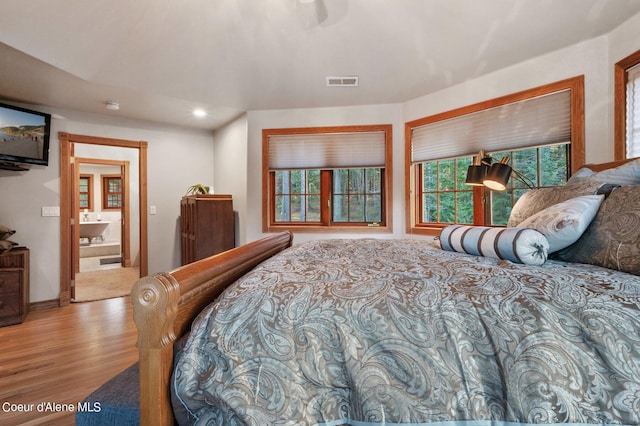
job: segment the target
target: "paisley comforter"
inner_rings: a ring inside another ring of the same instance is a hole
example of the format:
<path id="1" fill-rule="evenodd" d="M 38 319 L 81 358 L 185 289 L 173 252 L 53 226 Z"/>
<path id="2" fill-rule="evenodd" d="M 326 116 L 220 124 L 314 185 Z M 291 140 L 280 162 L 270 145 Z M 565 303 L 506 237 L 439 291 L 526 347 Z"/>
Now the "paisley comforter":
<path id="1" fill-rule="evenodd" d="M 174 373 L 175 407 L 182 423 L 220 425 L 407 425 L 479 425 L 580 423 L 640 425 L 640 277 L 594 266 L 550 261 L 541 266 L 526 266 L 501 260 L 439 250 L 426 241 L 361 239 L 316 241 L 293 247 L 267 261 L 227 289 L 218 301 L 203 311 L 193 324 L 192 332 L 177 360 Z"/>

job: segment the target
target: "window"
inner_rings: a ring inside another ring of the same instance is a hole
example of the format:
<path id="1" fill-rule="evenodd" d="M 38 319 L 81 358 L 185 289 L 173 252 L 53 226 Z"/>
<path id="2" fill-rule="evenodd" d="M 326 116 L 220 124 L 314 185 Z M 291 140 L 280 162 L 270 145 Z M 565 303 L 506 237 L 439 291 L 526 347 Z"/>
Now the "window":
<path id="1" fill-rule="evenodd" d="M 302 231 L 316 231 L 331 228 L 333 232 L 344 230 L 350 232 L 358 228 L 363 229 L 389 232 L 390 228 L 390 218 L 387 205 L 390 198 L 391 166 L 391 125 L 375 125 L 371 126 L 350 126 L 321 128 L 263 129 L 263 183 L 263 225 L 266 232 L 287 229 Z"/>
<path id="2" fill-rule="evenodd" d="M 495 153 L 491 153 L 493 158 L 501 159 L 505 156 L 509 158 L 509 164 L 523 176 L 534 188 L 561 186 L 565 184 L 568 178 L 568 170 L 571 143 L 561 143 L 552 145 Z M 506 191 L 484 191 L 490 195 L 490 202 L 487 207 L 485 224 L 493 226 L 502 226 L 507 224 L 512 207 L 522 194 L 529 190 L 527 184 L 512 174 Z"/>
<path id="3" fill-rule="evenodd" d="M 87 174 L 81 174 L 79 180 L 79 209 L 82 210 L 86 209 L 89 210 L 93 210 L 93 175 Z"/>
<path id="4" fill-rule="evenodd" d="M 498 192 L 481 187 L 470 186 L 465 183 L 467 168 L 481 149 L 497 161 L 506 156 L 514 170 L 520 172 L 532 187 L 558 186 L 564 184 L 571 173 L 584 163 L 584 130 L 582 125 L 583 103 L 583 77 L 571 79 L 407 123 L 405 127 L 406 145 L 406 176 L 409 204 L 408 219 L 408 232 L 431 234 L 438 233 L 442 227 L 454 223 L 497 226 L 506 225 L 512 206 L 529 187 L 513 173 L 506 191 Z"/>
<path id="5" fill-rule="evenodd" d="M 275 171 L 275 223 L 290 223 L 297 222 L 320 223 L 320 170 L 287 170 L 283 171 Z"/>
<path id="6" fill-rule="evenodd" d="M 472 163 L 473 156 L 423 162 L 418 165 L 420 178 L 420 223 L 429 224 L 475 224 L 473 188 L 465 183 L 467 169 Z M 570 158 L 570 143 L 562 143 L 546 146 L 492 153 L 486 153 L 498 160 L 506 156 L 513 168 L 523 175 L 528 183 L 537 188 L 559 186 L 564 185 L 567 180 L 568 159 Z M 530 188 L 513 174 L 505 191 L 484 191 L 483 197 L 490 197 L 490 202 L 485 204 L 484 219 L 481 224 L 495 226 L 506 225 L 512 208 L 521 195 Z"/>
<path id="7" fill-rule="evenodd" d="M 332 171 L 332 194 L 331 198 L 332 214 L 332 220 L 336 223 L 356 223 L 379 224 L 382 220 L 383 207 L 382 200 L 382 181 L 383 168 L 364 168 L 362 169 L 340 169 Z"/>
<path id="8" fill-rule="evenodd" d="M 473 187 L 466 185 L 465 181 L 467 168 L 472 162 L 472 157 L 453 158 L 431 161 L 418 164 L 418 171 L 420 178 L 420 223 L 452 223 L 473 224 Z"/>
<path id="9" fill-rule="evenodd" d="M 120 175 L 102 175 L 102 210 L 119 210 L 122 206 L 122 181 Z"/>
<path id="10" fill-rule="evenodd" d="M 640 157 L 640 51 L 638 51 L 616 63 L 614 67 L 615 92 L 614 106 L 615 134 L 614 139 L 615 159 L 620 160 L 630 158 Z"/>

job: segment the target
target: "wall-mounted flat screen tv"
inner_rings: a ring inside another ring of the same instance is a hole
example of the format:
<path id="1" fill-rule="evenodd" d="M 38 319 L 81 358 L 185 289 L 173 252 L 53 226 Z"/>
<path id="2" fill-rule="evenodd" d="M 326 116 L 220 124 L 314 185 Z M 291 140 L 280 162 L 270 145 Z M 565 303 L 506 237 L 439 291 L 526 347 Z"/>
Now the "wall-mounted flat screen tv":
<path id="1" fill-rule="evenodd" d="M 0 168 L 15 170 L 26 170 L 25 168 L 15 163 L 42 165 L 47 166 L 49 155 L 49 143 L 51 119 L 51 115 L 40 112 L 0 103 Z"/>

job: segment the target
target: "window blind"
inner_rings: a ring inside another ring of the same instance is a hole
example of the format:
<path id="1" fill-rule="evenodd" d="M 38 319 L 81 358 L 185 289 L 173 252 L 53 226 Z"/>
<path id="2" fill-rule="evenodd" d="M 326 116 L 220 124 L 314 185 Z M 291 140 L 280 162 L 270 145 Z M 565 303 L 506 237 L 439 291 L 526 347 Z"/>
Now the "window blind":
<path id="1" fill-rule="evenodd" d="M 270 135 L 268 141 L 269 170 L 293 169 L 323 169 L 373 167 L 385 167 L 385 151 L 386 133 L 381 131 L 361 132 L 327 133 L 302 134 Z"/>
<path id="2" fill-rule="evenodd" d="M 627 81 L 626 108 L 626 146 L 627 158 L 640 157 L 640 64 L 627 70 Z"/>
<path id="3" fill-rule="evenodd" d="M 571 142 L 571 106 L 570 89 L 503 105 L 416 127 L 411 130 L 411 155 L 413 163 L 446 158 L 473 155 L 482 150 L 489 152 L 567 142 Z"/>

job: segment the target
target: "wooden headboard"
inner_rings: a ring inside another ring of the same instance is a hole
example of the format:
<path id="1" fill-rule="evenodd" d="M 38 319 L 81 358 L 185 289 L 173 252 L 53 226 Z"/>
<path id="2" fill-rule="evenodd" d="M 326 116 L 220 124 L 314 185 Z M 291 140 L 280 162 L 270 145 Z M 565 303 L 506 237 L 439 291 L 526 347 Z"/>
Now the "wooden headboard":
<path id="1" fill-rule="evenodd" d="M 228 286 L 263 261 L 292 245 L 293 235 L 289 232 L 282 232 L 181 267 L 171 272 L 157 274 L 142 278 L 135 283 L 131 295 L 135 321 L 138 331 L 138 339 L 140 378 L 140 425 L 173 425 L 174 421 L 170 399 L 170 383 L 173 361 L 173 345 L 176 339 L 188 331 L 194 318 Z"/>
<path id="2" fill-rule="evenodd" d="M 594 164 L 585 164 L 584 167 L 587 167 L 592 170 L 597 172 L 600 171 L 612 168 L 617 167 L 628 162 L 633 161 L 640 159 L 640 157 L 636 158 L 633 158 L 621 160 L 618 160 L 610 162 Z"/>

